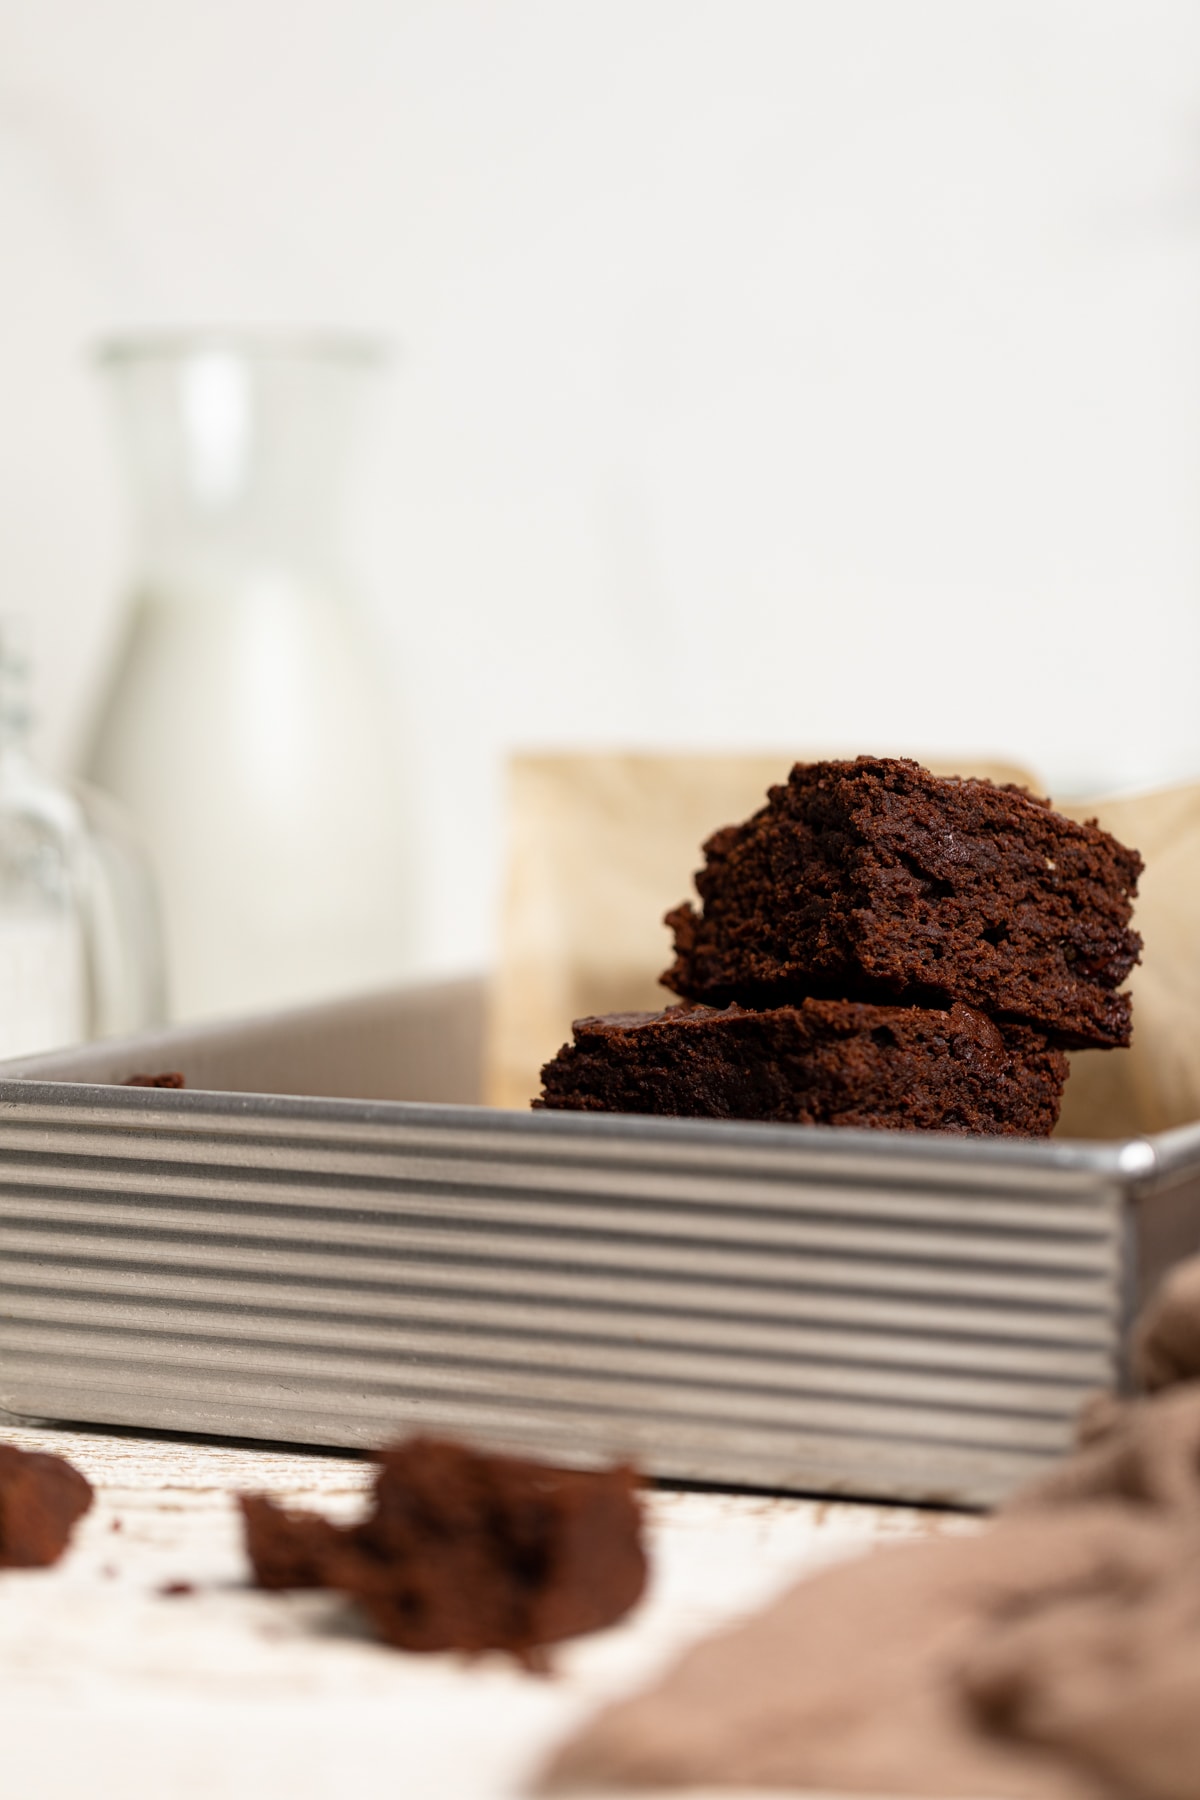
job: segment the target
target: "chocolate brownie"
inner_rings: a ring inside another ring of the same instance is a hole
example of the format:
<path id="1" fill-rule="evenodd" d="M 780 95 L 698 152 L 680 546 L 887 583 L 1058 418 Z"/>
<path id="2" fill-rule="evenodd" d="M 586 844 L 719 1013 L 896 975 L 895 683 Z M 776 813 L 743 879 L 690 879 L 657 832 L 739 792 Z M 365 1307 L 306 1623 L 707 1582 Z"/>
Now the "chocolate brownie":
<path id="1" fill-rule="evenodd" d="M 74 1525 L 90 1508 L 93 1498 L 92 1486 L 69 1461 L 48 1453 L 26 1452 L 9 1445 L 0 1445 L 0 1568 L 48 1567 L 57 1561 L 68 1544 Z"/>
<path id="2" fill-rule="evenodd" d="M 372 1511 L 361 1525 L 344 1529 L 314 1515 L 290 1514 L 262 1496 L 242 1496 L 248 1552 L 260 1586 L 327 1586 L 352 1596 L 362 1605 L 384 1641 L 409 1651 L 504 1649 L 527 1661 L 537 1647 L 613 1624 L 640 1598 L 646 1576 L 636 1475 L 626 1466 L 595 1472 L 564 1470 L 523 1458 L 482 1454 L 450 1442 L 418 1438 L 381 1453 Z"/>
<path id="3" fill-rule="evenodd" d="M 1029 1027 L 997 1024 L 959 1002 L 947 1010 L 810 999 L 794 1005 L 753 1012 L 733 1004 L 723 1011 L 701 1006 L 576 1021 L 573 1040 L 542 1071 L 544 1091 L 534 1107 L 863 1127 L 1045 1136 L 1054 1128 L 1067 1072 L 1066 1056 Z"/>
<path id="4" fill-rule="evenodd" d="M 705 865 L 695 878 L 703 910 L 686 903 L 666 916 L 675 933 L 676 961 L 662 979 L 668 988 L 694 1002 L 770 1007 L 814 996 L 940 1005 L 961 1001 L 998 1019 L 1029 1024 L 1063 1047 L 1120 1046 L 1130 1041 L 1130 1000 L 1116 991 L 1138 958 L 1142 940 L 1128 926 L 1142 858 L 1093 824 L 1070 822 L 1021 789 L 974 779 L 937 779 L 911 760 L 860 759 L 799 765 L 747 822 L 721 829 L 705 844 Z"/>

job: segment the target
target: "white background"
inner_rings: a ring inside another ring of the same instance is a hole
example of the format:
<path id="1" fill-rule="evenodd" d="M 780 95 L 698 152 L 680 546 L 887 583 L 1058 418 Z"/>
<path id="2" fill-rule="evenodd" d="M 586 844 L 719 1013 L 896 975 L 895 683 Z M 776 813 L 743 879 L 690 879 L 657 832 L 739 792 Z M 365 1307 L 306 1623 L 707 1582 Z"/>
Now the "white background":
<path id="1" fill-rule="evenodd" d="M 487 956 L 498 858 L 499 769 L 511 745 L 892 746 L 1012 754 L 1040 768 L 1058 793 L 1200 773 L 1200 7 L 1177 0 L 0 0 L 0 603 L 37 619 L 46 756 L 65 767 L 76 753 L 115 637 L 123 539 L 118 483 L 86 345 L 109 328 L 214 322 L 365 325 L 397 342 L 381 438 L 361 493 L 359 555 L 390 644 L 424 813 L 413 844 L 424 906 L 419 962 L 468 966 Z"/>

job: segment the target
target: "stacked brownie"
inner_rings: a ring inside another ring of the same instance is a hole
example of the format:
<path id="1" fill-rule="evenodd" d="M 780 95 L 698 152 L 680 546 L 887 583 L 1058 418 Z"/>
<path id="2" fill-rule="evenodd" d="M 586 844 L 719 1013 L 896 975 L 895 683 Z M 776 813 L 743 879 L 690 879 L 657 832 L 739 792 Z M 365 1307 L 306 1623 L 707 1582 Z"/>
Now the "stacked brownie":
<path id="1" fill-rule="evenodd" d="M 573 1038 L 545 1068 L 539 1107 L 1046 1136 L 1056 1123 L 1070 1048 L 1124 1046 L 1131 1032 L 1129 996 L 1117 991 L 1138 958 L 1141 938 L 1128 927 L 1142 859 L 1095 825 L 1070 821 L 1022 789 L 969 779 L 938 779 L 912 761 L 865 758 L 797 766 L 752 818 L 711 837 L 697 882 L 701 908 L 686 903 L 668 915 L 677 957 L 662 979 L 685 1003 L 664 1011 L 578 1021 Z"/>

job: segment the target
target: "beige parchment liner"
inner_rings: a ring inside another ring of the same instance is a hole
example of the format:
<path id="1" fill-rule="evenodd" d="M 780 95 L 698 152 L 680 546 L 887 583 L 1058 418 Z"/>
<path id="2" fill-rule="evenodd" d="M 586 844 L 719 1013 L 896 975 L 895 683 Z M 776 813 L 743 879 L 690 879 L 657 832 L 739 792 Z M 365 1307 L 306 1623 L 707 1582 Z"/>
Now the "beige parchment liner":
<path id="1" fill-rule="evenodd" d="M 1133 920 L 1144 939 L 1142 961 L 1131 977 L 1134 1029 L 1130 1049 L 1112 1052 L 1084 1052 L 1073 1055 L 1057 1136 L 1121 1137 L 1188 1124 L 1200 1115 L 1200 782 L 1118 797 L 1058 802 L 1060 810 L 1077 819 L 1097 818 L 1103 827 L 1141 852 L 1145 863 Z"/>
<path id="2" fill-rule="evenodd" d="M 661 922 L 665 911 L 690 894 L 702 843 L 718 826 L 747 817 L 796 760 L 814 760 L 822 751 L 752 754 L 531 754 L 514 758 L 509 768 L 507 881 L 488 1032 L 487 1098 L 492 1105 L 524 1109 L 540 1088 L 539 1069 L 569 1036 L 572 1020 L 586 1014 L 658 1008 L 674 1000 L 657 983 L 670 958 L 670 935 Z M 1074 1058 L 1058 1135 L 1114 1137 L 1164 1129 L 1200 1117 L 1200 927 L 1196 897 L 1200 881 L 1200 783 L 1128 796 L 1055 803 L 1075 818 L 1092 818 L 1141 851 L 1147 864 L 1134 919 L 1147 944 L 1134 978 L 1134 1043 L 1129 1051 L 1081 1053 Z M 1013 764 L 975 759 L 927 758 L 910 751 L 935 772 L 1019 782 L 1043 792 L 1038 776 Z"/>

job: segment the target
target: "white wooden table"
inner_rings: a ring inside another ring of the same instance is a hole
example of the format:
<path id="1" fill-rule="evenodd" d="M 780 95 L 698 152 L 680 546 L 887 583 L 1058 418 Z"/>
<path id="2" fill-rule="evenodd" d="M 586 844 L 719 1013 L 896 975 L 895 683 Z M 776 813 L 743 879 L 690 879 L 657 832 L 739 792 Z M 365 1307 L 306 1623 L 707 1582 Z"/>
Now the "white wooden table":
<path id="1" fill-rule="evenodd" d="M 900 1509 L 705 1493 L 654 1492 L 648 1498 L 653 1576 L 649 1594 L 628 1623 L 561 1649 L 553 1678 L 531 1678 L 503 1659 L 409 1656 L 373 1644 L 343 1601 L 323 1594 L 268 1595 L 250 1589 L 231 1493 L 252 1488 L 347 1519 L 360 1508 L 369 1466 L 345 1457 L 92 1432 L 0 1426 L 0 1441 L 67 1454 L 97 1486 L 97 1501 L 61 1565 L 48 1572 L 0 1572 L 0 1795 L 9 1800 L 193 1800 L 331 1800 L 359 1794 L 417 1800 L 490 1800 L 519 1794 L 552 1745 L 603 1700 L 639 1684 L 686 1642 L 759 1604 L 798 1574 L 880 1539 L 962 1528 L 954 1516 Z M 173 1581 L 195 1584 L 192 1594 L 170 1597 L 161 1590 Z"/>

